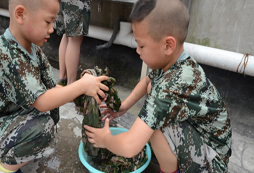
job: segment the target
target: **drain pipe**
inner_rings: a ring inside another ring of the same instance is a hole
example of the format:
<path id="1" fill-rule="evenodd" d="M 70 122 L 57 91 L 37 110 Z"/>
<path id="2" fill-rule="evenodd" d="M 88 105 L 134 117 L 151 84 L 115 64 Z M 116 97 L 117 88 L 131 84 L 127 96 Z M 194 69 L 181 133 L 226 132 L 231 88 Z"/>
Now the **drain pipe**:
<path id="1" fill-rule="evenodd" d="M 125 17 L 121 16 L 119 17 L 118 17 L 116 21 L 114 26 L 113 33 L 109 41 L 106 43 L 105 44 L 96 46 L 96 50 L 98 50 L 111 47 L 111 46 L 115 39 L 120 29 L 120 25 L 119 27 L 121 21 L 126 21 Z M 124 28 L 126 27 L 122 27 L 122 31 L 123 29 Z"/>
<path id="2" fill-rule="evenodd" d="M 254 56 L 250 56 L 246 57 L 248 59 L 245 59 L 245 55 L 243 54 L 238 53 L 209 47 L 198 45 L 184 42 L 184 48 L 187 53 L 195 59 L 199 63 L 219 68 L 234 72 L 237 72 L 237 69 L 241 69 L 245 68 L 244 74 L 246 75 L 253 76 L 254 78 Z M 244 66 L 244 61 L 247 62 L 245 67 Z M 239 73 L 244 73 L 242 72 L 240 71 Z"/>
<path id="3" fill-rule="evenodd" d="M 116 44 L 117 44 L 130 47 L 131 48 L 137 48 L 137 44 L 135 40 L 134 36 L 132 32 L 132 27 L 131 23 L 121 21 L 120 24 L 120 28 L 119 32 L 115 38 L 113 43 Z M 90 37 L 106 41 L 109 41 L 112 35 L 113 35 L 113 31 L 110 29 L 100 27 L 91 25 L 89 27 L 89 31 L 87 36 Z"/>

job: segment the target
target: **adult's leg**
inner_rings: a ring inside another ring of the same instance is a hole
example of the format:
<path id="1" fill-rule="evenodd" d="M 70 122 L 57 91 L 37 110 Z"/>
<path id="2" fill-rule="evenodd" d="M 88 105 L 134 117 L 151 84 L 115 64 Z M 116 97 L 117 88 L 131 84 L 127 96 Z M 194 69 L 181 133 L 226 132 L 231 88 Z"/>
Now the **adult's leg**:
<path id="1" fill-rule="evenodd" d="M 82 36 L 72 37 L 68 37 L 68 43 L 66 51 L 65 60 L 67 72 L 68 85 L 76 81 L 77 75 L 77 71 L 79 62 L 80 54 L 80 47 L 83 40 L 83 34 Z"/>
<path id="2" fill-rule="evenodd" d="M 60 44 L 59 49 L 59 71 L 60 69 L 59 79 L 67 79 L 66 64 L 65 60 L 66 58 L 66 51 L 68 43 L 68 38 L 67 40 L 66 34 L 63 34 Z"/>

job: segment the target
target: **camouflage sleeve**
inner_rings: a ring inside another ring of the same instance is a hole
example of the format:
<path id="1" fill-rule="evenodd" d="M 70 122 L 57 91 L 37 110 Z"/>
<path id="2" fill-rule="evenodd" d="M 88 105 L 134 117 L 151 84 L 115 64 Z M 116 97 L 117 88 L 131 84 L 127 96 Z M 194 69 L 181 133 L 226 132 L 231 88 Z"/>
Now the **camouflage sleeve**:
<path id="1" fill-rule="evenodd" d="M 161 79 L 163 75 L 163 71 L 160 69 L 156 69 L 158 70 L 152 70 L 147 76 L 151 79 L 152 87 L 151 91 L 144 103 L 143 107 L 140 112 L 139 117 L 150 127 L 154 130 L 159 129 L 164 123 L 165 118 L 169 116 L 169 106 L 170 108 L 173 103 L 174 105 L 172 97 L 169 93 L 165 93 L 164 90 L 165 89 L 169 87 L 165 82 L 159 85 L 155 84 Z"/>
<path id="2" fill-rule="evenodd" d="M 41 79 L 41 74 L 42 76 L 40 69 L 41 67 L 33 66 L 33 63 L 28 63 L 25 59 L 21 58 L 14 58 L 16 59 L 11 61 L 6 65 L 2 75 L 2 84 L 4 88 L 5 88 L 4 93 L 8 100 L 24 108 L 24 109 L 28 109 L 30 104 L 31 105 L 32 105 L 38 97 L 42 94 L 48 90 Z"/>
<path id="3" fill-rule="evenodd" d="M 40 47 L 37 46 L 36 48 L 38 56 L 39 58 L 40 56 L 40 62 L 41 60 L 40 65 L 41 63 L 40 67 L 41 77 L 42 83 L 47 87 L 45 88 L 50 89 L 56 86 L 56 82 L 52 68 L 49 61 L 46 56 L 42 51 Z"/>
<path id="4" fill-rule="evenodd" d="M 47 89 L 50 89 L 56 86 L 56 81 L 53 72 L 52 68 L 46 56 L 42 51 L 40 47 L 36 46 L 36 50 L 38 57 L 40 61 L 40 68 L 41 80 L 43 84 L 44 84 Z M 54 121 L 55 126 L 59 120 L 59 108 L 56 108 L 52 110 L 51 109 L 50 114 L 51 117 Z"/>
<path id="5" fill-rule="evenodd" d="M 196 67 L 194 62 L 192 66 L 186 63 L 181 65 L 175 69 L 171 69 L 164 74 L 158 75 L 158 72 L 156 77 L 152 79 L 152 88 L 150 93 L 145 101 L 144 105 L 140 112 L 139 117 L 154 130 L 179 122 L 185 121 L 189 118 L 205 116 L 210 110 L 213 114 L 217 109 L 218 104 L 214 104 L 214 108 L 210 109 L 208 106 L 212 103 L 217 102 L 217 92 L 214 92 L 214 90 L 210 83 L 206 78 L 202 70 L 197 65 Z"/>
<path id="6" fill-rule="evenodd" d="M 185 106 L 184 100 L 178 98 L 171 93 L 164 92 L 163 90 L 159 91 L 153 90 L 153 88 L 145 101 L 144 105 L 141 110 L 139 114 L 139 117 L 150 127 L 154 130 L 156 130 L 162 127 L 165 123 L 170 124 L 174 124 L 175 122 L 182 121 L 186 120 L 188 117 L 186 113 L 185 115 L 186 108 L 186 104 Z"/>

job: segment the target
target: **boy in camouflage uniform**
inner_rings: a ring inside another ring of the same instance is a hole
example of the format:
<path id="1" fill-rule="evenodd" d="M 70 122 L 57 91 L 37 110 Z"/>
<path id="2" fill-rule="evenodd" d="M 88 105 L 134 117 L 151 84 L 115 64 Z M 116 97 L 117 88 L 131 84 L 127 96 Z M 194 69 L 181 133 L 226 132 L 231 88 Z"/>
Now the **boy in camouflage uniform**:
<path id="1" fill-rule="evenodd" d="M 59 0 L 9 0 L 10 22 L 10 26 L 0 38 L 0 162 L 0 172 L 20 172 L 20 168 L 31 160 L 51 155 L 54 151 L 54 134 L 53 127 L 59 120 L 58 107 L 83 94 L 93 96 L 100 105 L 100 100 L 98 95 L 105 97 L 104 92 L 100 89 L 107 90 L 109 89 L 100 82 L 103 80 L 108 80 L 107 76 L 95 77 L 91 75 L 84 75 L 84 77 L 69 86 L 63 87 L 56 84 L 52 70 L 48 60 L 40 48 L 47 40 L 53 31 L 53 23 L 59 9 Z"/>
<path id="2" fill-rule="evenodd" d="M 76 80 L 77 76 L 77 70 L 79 62 L 80 54 L 80 47 L 83 40 L 83 36 L 88 34 L 89 22 L 90 22 L 91 0 L 61 0 L 60 9 L 57 16 L 54 28 L 56 29 L 56 33 L 59 35 L 63 34 L 59 49 L 59 67 L 60 71 L 58 84 L 65 86 L 70 84 Z"/>
<path id="3" fill-rule="evenodd" d="M 116 136 L 112 136 L 109 129 L 109 119 L 106 120 L 104 129 L 98 129 L 85 126 L 87 130 L 86 134 L 90 137 L 89 141 L 97 147 L 106 148 L 118 155 L 127 157 L 131 157 L 139 152 L 149 139 L 156 157 L 160 165 L 161 172 L 181 172 L 185 173 L 208 172 L 227 172 L 229 159 L 231 152 L 231 129 L 229 116 L 224 103 L 221 97 L 215 87 L 206 77 L 205 73 L 199 64 L 184 51 L 183 45 L 188 32 L 189 16 L 188 11 L 183 3 L 178 0 L 138 0 L 134 6 L 130 18 L 132 21 L 133 32 L 138 45 L 137 52 L 150 69 L 153 69 L 151 73 L 139 82 L 132 92 L 122 103 L 119 114 L 123 114 L 148 92 L 148 96 L 138 117 L 128 132 Z M 118 117 L 117 113 L 107 109 L 101 112 L 106 115 L 104 119 L 110 117 L 112 119 Z"/>

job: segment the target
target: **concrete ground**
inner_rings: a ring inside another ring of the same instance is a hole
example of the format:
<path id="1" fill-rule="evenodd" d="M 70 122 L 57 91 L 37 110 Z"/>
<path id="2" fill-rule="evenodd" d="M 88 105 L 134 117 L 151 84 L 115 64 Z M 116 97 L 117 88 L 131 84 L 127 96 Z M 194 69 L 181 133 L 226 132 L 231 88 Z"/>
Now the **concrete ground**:
<path id="1" fill-rule="evenodd" d="M 47 158 L 42 158 L 29 163 L 21 169 L 25 173 L 54 173 L 58 172 L 65 173 L 88 173 L 88 170 L 84 167 L 79 158 L 78 153 L 78 149 L 81 139 L 81 131 L 82 115 L 77 114 L 74 103 L 68 103 L 60 107 L 60 122 L 58 123 L 57 130 L 58 131 L 55 135 L 56 139 L 56 152 L 51 156 Z M 229 165 L 229 173 L 254 173 L 254 142 L 253 138 L 242 135 L 238 133 L 238 129 L 233 128 L 233 150 Z M 136 104 L 124 115 L 117 120 L 118 126 L 126 128 L 130 128 L 136 117 L 142 105 L 143 101 L 142 100 Z M 150 164 L 144 173 L 155 173 L 159 172 L 159 167 L 155 159 L 153 158 Z M 120 86 L 114 86 L 118 91 L 120 97 L 123 101 L 131 91 L 127 89 Z M 54 73 L 57 80 L 58 78 L 59 70 L 54 68 Z"/>

